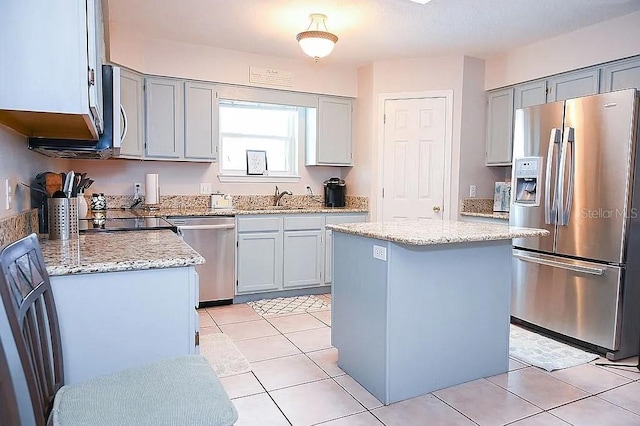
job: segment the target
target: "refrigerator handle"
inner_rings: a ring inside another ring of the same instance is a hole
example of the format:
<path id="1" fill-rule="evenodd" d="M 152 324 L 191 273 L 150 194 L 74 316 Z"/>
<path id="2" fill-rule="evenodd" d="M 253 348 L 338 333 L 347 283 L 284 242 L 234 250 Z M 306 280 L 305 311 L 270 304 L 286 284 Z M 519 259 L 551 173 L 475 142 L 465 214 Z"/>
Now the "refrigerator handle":
<path id="1" fill-rule="evenodd" d="M 575 272 L 588 274 L 592 275 L 601 276 L 605 274 L 605 269 L 583 266 L 567 264 L 562 262 L 536 257 L 518 254 L 513 254 L 513 257 L 523 261 L 553 267 L 569 270 Z"/>
<path id="2" fill-rule="evenodd" d="M 558 183 L 558 187 L 559 219 L 559 224 L 564 226 L 568 225 L 572 204 L 574 179 L 575 173 L 575 151 L 574 147 L 575 137 L 575 129 L 571 127 L 565 127 L 564 140 L 562 146 L 562 151 L 560 161 L 560 167 Z M 568 150 L 571 157 L 569 173 L 569 179 L 567 187 L 567 196 L 565 202 L 564 194 L 567 154 Z"/>
<path id="3" fill-rule="evenodd" d="M 554 128 L 551 131 L 547 157 L 545 184 L 545 224 L 552 224 L 556 223 L 557 211 L 557 206 L 556 187 L 553 188 L 553 201 L 551 201 L 552 194 L 551 193 L 552 188 L 551 187 L 552 167 L 554 166 L 554 155 L 557 145 L 559 145 L 561 141 L 561 136 L 560 129 Z"/>

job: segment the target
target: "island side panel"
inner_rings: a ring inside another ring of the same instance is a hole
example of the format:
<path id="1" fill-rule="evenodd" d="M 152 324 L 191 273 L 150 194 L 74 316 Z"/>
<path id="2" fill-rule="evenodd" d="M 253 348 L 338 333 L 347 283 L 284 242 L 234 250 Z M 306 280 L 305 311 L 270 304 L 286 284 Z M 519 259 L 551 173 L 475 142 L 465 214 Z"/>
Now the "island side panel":
<path id="1" fill-rule="evenodd" d="M 379 399 L 383 401 L 387 392 L 387 360 L 386 356 L 387 346 L 386 321 L 387 303 L 387 263 L 373 258 L 373 243 L 387 247 L 387 242 L 337 232 L 333 232 L 333 243 L 332 326 L 332 343 L 339 351 L 338 365 L 346 372 Z"/>
<path id="2" fill-rule="evenodd" d="M 193 267 L 57 276 L 50 277 L 61 331 L 65 380 L 65 384 L 72 384 L 105 374 L 163 359 L 169 357 L 193 353 L 195 349 L 194 335 L 196 330 L 194 296 L 196 273 Z"/>
<path id="3" fill-rule="evenodd" d="M 389 310 L 388 315 L 389 357 L 389 400 L 384 403 L 392 403 L 465 382 L 506 372 L 508 367 L 510 283 L 511 277 L 511 240 L 420 246 L 390 244 L 389 257 Z"/>

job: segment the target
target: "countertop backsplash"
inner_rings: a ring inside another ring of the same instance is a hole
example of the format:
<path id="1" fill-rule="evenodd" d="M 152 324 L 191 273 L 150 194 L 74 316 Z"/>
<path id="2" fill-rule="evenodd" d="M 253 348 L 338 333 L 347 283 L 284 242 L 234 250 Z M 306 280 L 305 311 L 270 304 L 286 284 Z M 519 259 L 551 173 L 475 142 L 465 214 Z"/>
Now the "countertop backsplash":
<path id="1" fill-rule="evenodd" d="M 210 207 L 210 195 L 169 195 L 160 197 L 160 202 L 158 207 L 162 209 L 182 209 L 186 208 L 201 209 L 206 209 Z M 274 200 L 274 195 L 232 195 L 233 208 L 242 209 L 265 207 L 273 206 Z M 292 195 L 290 196 L 285 196 L 280 200 L 280 204 L 284 206 L 318 208 L 323 206 L 323 195 Z M 133 196 L 127 195 L 105 195 L 108 209 L 123 208 L 129 208 L 134 204 L 134 200 Z M 346 208 L 355 208 L 367 210 L 368 206 L 368 197 L 352 196 L 347 195 L 345 200 L 346 202 Z M 84 194 L 89 205 L 91 194 Z"/>
<path id="2" fill-rule="evenodd" d="M 1 248 L 22 238 L 34 232 L 38 234 L 38 222 L 37 209 L 32 209 L 0 220 L 0 248 Z"/>

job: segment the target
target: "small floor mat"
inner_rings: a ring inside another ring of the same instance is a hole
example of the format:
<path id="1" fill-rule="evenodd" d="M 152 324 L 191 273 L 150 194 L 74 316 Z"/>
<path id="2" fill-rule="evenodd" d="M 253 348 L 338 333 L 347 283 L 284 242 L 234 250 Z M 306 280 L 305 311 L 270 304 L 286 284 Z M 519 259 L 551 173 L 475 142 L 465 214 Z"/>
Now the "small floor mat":
<path id="1" fill-rule="evenodd" d="M 510 332 L 509 355 L 514 358 L 549 371 L 557 370 L 572 367 L 589 362 L 598 358 L 598 355 L 592 354 L 546 337 L 537 334 L 511 324 Z"/>
<path id="2" fill-rule="evenodd" d="M 324 309 L 328 309 L 332 306 L 324 299 L 310 294 L 305 296 L 289 297 L 285 298 L 263 299 L 251 302 L 247 302 L 258 314 L 265 316 L 292 313 L 302 313 L 310 311 L 315 311 Z"/>
<path id="3" fill-rule="evenodd" d="M 200 352 L 213 368 L 219 377 L 225 377 L 245 373 L 251 371 L 251 366 L 247 359 L 243 356 L 233 341 L 225 333 L 214 333 L 205 335 L 200 337 Z"/>

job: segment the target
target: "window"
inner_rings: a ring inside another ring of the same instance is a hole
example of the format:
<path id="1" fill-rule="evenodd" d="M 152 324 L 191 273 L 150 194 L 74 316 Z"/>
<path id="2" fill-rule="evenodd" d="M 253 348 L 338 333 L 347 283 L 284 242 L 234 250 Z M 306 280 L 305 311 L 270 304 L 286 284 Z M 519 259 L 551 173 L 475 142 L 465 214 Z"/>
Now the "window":
<path id="1" fill-rule="evenodd" d="M 268 176 L 298 176 L 298 144 L 301 137 L 301 122 L 304 115 L 304 108 L 293 106 L 221 99 L 219 103 L 220 147 L 220 173 L 223 175 L 246 176 L 247 159 L 246 150 L 266 150 Z"/>

